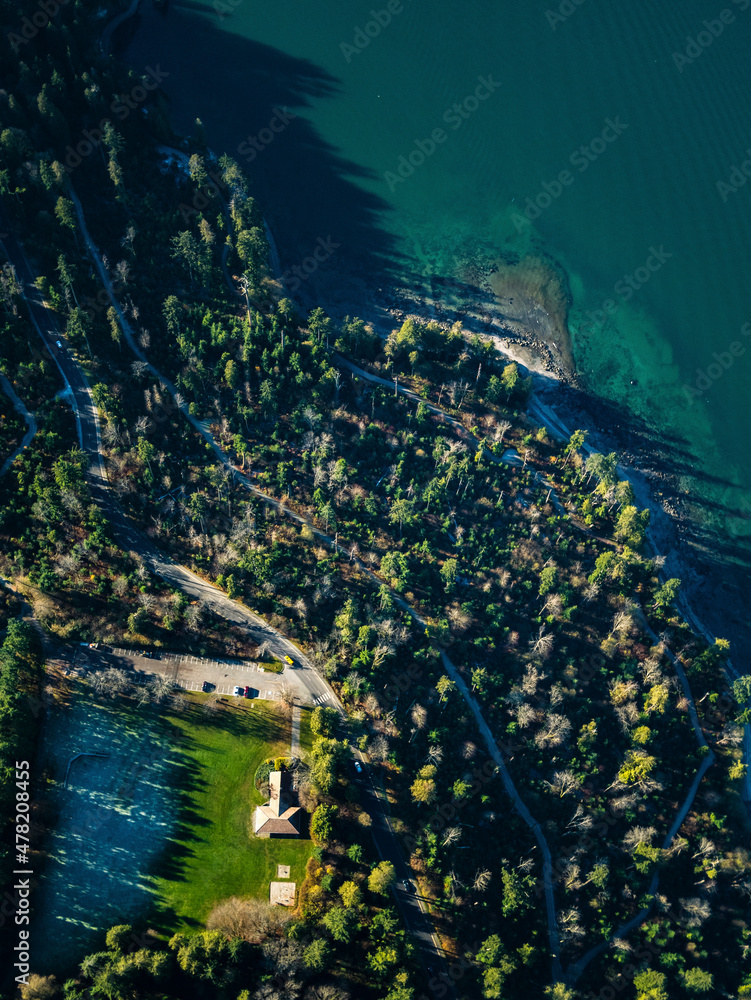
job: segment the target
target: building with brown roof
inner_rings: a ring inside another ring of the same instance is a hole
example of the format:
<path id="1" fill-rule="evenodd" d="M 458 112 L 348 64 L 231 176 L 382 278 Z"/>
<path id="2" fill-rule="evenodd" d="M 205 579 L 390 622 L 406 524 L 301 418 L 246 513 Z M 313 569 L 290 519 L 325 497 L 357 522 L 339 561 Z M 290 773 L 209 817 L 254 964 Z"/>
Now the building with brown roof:
<path id="1" fill-rule="evenodd" d="M 263 838 L 299 837 L 302 809 L 294 803 L 289 772 L 273 771 L 269 774 L 270 799 L 267 804 L 257 807 L 254 816 L 254 831 L 257 836 Z"/>

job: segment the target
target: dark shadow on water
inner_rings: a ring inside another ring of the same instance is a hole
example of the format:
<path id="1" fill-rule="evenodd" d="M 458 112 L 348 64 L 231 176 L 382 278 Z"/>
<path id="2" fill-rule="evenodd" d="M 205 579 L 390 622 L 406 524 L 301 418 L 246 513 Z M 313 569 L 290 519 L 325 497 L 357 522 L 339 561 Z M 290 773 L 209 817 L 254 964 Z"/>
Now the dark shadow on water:
<path id="1" fill-rule="evenodd" d="M 399 251 L 395 237 L 384 228 L 391 207 L 385 200 L 361 185 L 374 181 L 386 186 L 376 174 L 349 160 L 322 138 L 304 114 L 316 102 L 337 101 L 344 84 L 318 65 L 232 32 L 231 27 L 189 0 L 170 4 L 166 15 L 154 10 L 152 3 L 141 4 L 141 13 L 118 33 L 119 43 L 131 38 L 125 50 L 126 61 L 137 73 L 156 65 L 167 75 L 162 85 L 173 105 L 173 124 L 178 132 L 192 132 L 196 116 L 204 122 L 210 148 L 234 157 L 250 176 L 251 188 L 275 235 L 283 271 L 299 266 L 324 244 L 314 271 L 309 277 L 291 274 L 287 289 L 304 310 L 322 302 L 334 316 L 361 301 L 361 314 L 392 320 L 383 310 L 382 290 L 398 286 L 407 297 L 425 292 L 426 281 Z M 697 580 L 689 584 L 700 596 L 702 576 L 717 593 L 723 583 L 734 591 L 747 585 L 751 556 L 749 544 L 733 539 L 723 522 L 734 515 L 713 498 L 734 484 L 701 472 L 684 441 L 660 438 L 634 415 L 582 390 L 570 389 L 563 404 L 578 426 L 601 426 L 607 450 L 615 450 L 656 471 L 682 509 L 695 512 L 691 525 L 673 533 L 675 551 L 691 550 Z M 500 332 L 489 324 L 496 307 L 478 277 L 462 290 L 444 282 L 427 282 L 438 300 L 471 290 L 475 313 L 488 316 L 486 332 Z M 677 485 L 683 478 L 697 484 L 689 503 Z M 747 627 L 740 643 L 751 653 L 751 636 Z M 709 627 L 722 636 L 723 614 Z M 707 590 L 697 611 L 712 608 Z M 263 148 L 253 149 L 252 136 L 257 136 Z"/>
<path id="2" fill-rule="evenodd" d="M 319 66 L 221 28 L 217 18 L 201 16 L 191 4 L 172 4 L 165 18 L 146 5 L 131 26 L 131 40 L 122 56 L 136 72 L 158 63 L 168 76 L 162 84 L 172 103 L 173 126 L 181 133 L 192 132 L 196 116 L 204 122 L 209 147 L 236 159 L 250 177 L 252 191 L 272 228 L 284 270 L 295 268 L 319 248 L 316 272 L 289 282 L 296 299 L 314 304 L 319 286 L 358 276 L 385 285 L 393 275 L 398 257 L 394 239 L 381 225 L 389 206 L 381 197 L 365 190 L 358 182 L 381 179 L 366 168 L 342 157 L 339 151 L 324 140 L 304 115 L 314 101 L 337 100 L 342 83 Z M 254 148 L 253 137 L 258 136 L 258 148 Z"/>

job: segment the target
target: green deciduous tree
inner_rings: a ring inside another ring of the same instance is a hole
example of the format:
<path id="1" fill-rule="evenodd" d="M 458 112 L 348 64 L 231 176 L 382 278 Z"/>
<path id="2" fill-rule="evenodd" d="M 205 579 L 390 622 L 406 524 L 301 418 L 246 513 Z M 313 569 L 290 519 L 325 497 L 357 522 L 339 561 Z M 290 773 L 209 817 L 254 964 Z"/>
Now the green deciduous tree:
<path id="1" fill-rule="evenodd" d="M 399 961 L 399 954 L 395 947 L 388 945 L 382 945 L 369 955 L 368 960 L 368 966 L 378 977 L 385 977 Z"/>
<path id="2" fill-rule="evenodd" d="M 417 778 L 413 783 L 410 790 L 413 800 L 420 804 L 429 804 L 435 800 L 437 792 L 435 781 L 427 779 Z"/>
<path id="3" fill-rule="evenodd" d="M 634 984 L 637 990 L 637 1000 L 668 1000 L 668 993 L 666 989 L 666 975 L 655 970 L 647 969 L 637 974 L 634 978 Z"/>
<path id="4" fill-rule="evenodd" d="M 574 430 L 565 449 L 566 459 L 564 464 L 564 468 L 567 465 L 572 455 L 581 450 L 584 444 L 588 432 L 581 430 Z"/>
<path id="5" fill-rule="evenodd" d="M 414 990 L 409 984 L 409 973 L 403 969 L 395 975 L 390 988 L 384 999 L 385 1000 L 413 1000 L 414 996 Z"/>
<path id="6" fill-rule="evenodd" d="M 348 909 L 357 909 L 361 902 L 362 898 L 362 893 L 360 888 L 355 882 L 347 881 L 340 886 L 338 891 L 344 906 Z"/>
<path id="7" fill-rule="evenodd" d="M 56 1000 L 61 994 L 61 988 L 54 975 L 47 976 L 43 976 L 36 974 L 31 974 L 28 979 L 28 982 L 21 986 L 21 994 L 22 1000 Z"/>
<path id="8" fill-rule="evenodd" d="M 456 559 L 446 559 L 440 569 L 440 575 L 443 581 L 446 592 L 449 593 L 454 589 L 456 583 L 458 564 Z"/>
<path id="9" fill-rule="evenodd" d="M 614 485 L 617 481 L 617 474 L 616 470 L 617 462 L 617 457 L 615 453 L 611 453 L 607 455 L 595 452 L 586 460 L 586 470 L 590 479 L 594 477 L 599 487 L 607 488 Z"/>
<path id="10" fill-rule="evenodd" d="M 232 955 L 229 941 L 221 931 L 204 931 L 196 934 L 189 934 L 178 933 L 171 938 L 169 944 L 170 949 L 175 952 L 180 968 L 194 978 L 218 985 L 223 979 Z"/>
<path id="11" fill-rule="evenodd" d="M 190 277 L 191 287 L 194 283 L 194 276 L 202 267 L 202 254 L 201 247 L 196 237 L 190 231 L 186 230 L 172 239 L 172 258 L 176 260 L 186 268 Z"/>
<path id="12" fill-rule="evenodd" d="M 557 571 L 555 567 L 551 566 L 545 566 L 540 573 L 539 594 L 540 596 L 544 596 L 555 586 Z"/>
<path id="13" fill-rule="evenodd" d="M 316 735 L 326 737 L 332 737 L 336 732 L 339 720 L 339 714 L 336 709 L 324 706 L 317 706 L 313 711 L 311 715 L 310 724 L 312 732 Z"/>
<path id="14" fill-rule="evenodd" d="M 314 972 L 320 972 L 325 970 L 329 965 L 331 958 L 331 947 L 325 939 L 321 938 L 313 941 L 305 950 L 303 954 L 303 959 L 306 966 Z"/>
<path id="15" fill-rule="evenodd" d="M 325 914 L 322 922 L 335 941 L 346 943 L 350 941 L 357 927 L 357 922 L 356 918 L 350 909 L 342 907 L 334 906 Z"/>
<path id="16" fill-rule="evenodd" d="M 234 360 L 230 359 L 226 363 L 224 371 L 224 380 L 228 387 L 234 390 L 239 386 L 241 379 L 241 374 L 239 366 Z"/>
<path id="17" fill-rule="evenodd" d="M 649 755 L 643 750 L 628 750 L 625 761 L 618 773 L 618 778 L 624 785 L 641 784 L 647 779 L 656 766 L 657 762 L 655 758 Z"/>
<path id="18" fill-rule="evenodd" d="M 380 568 L 381 572 L 391 583 L 394 588 L 401 591 L 406 587 L 409 573 L 407 560 L 404 554 L 396 550 L 391 550 L 384 555 L 381 561 Z"/>
<path id="19" fill-rule="evenodd" d="M 318 843 L 326 843 L 332 838 L 333 834 L 334 820 L 338 811 L 337 806 L 321 803 L 317 807 L 312 816 L 310 826 L 311 836 L 314 841 Z"/>
<path id="20" fill-rule="evenodd" d="M 447 675 L 442 675 L 436 683 L 436 688 L 441 702 L 445 702 L 451 692 L 455 690 L 456 686 L 455 682 Z"/>
<path id="21" fill-rule="evenodd" d="M 664 608 L 674 604 L 677 597 L 681 583 L 680 579 L 675 578 L 671 578 L 659 589 L 655 595 L 654 605 L 659 608 Z"/>
<path id="22" fill-rule="evenodd" d="M 373 868 L 368 878 L 368 886 L 371 892 L 382 895 L 387 895 L 396 878 L 396 874 L 393 864 L 387 861 L 382 861 Z"/>
<path id="23" fill-rule="evenodd" d="M 633 549 L 638 549 L 644 541 L 646 527 L 648 526 L 650 515 L 649 510 L 638 511 L 635 506 L 629 505 L 622 508 L 617 520 L 614 535 L 615 539 L 627 545 Z"/>
<path id="24" fill-rule="evenodd" d="M 689 993 L 696 996 L 708 994 L 712 992 L 714 983 L 712 974 L 700 968 L 696 967 L 686 971 L 681 974 L 685 987 Z"/>
<path id="25" fill-rule="evenodd" d="M 416 519 L 414 501 L 404 498 L 400 498 L 395 500 L 392 504 L 389 516 L 390 523 L 399 525 L 401 537 L 404 524 L 411 525 Z"/>
<path id="26" fill-rule="evenodd" d="M 78 242 L 76 231 L 77 223 L 75 209 L 72 201 L 62 196 L 58 197 L 55 207 L 55 215 L 61 225 L 71 231 L 76 238 L 76 243 Z"/>

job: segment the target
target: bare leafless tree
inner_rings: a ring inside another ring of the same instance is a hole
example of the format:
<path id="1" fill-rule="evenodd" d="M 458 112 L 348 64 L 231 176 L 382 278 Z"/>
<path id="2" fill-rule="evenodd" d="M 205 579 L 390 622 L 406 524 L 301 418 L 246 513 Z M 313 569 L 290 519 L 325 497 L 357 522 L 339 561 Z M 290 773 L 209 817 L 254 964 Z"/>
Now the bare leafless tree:
<path id="1" fill-rule="evenodd" d="M 573 908 L 566 911 L 561 911 L 558 916 L 561 933 L 561 937 L 566 941 L 578 940 L 585 936 L 586 932 L 581 922 L 581 913 L 576 909 Z"/>
<path id="2" fill-rule="evenodd" d="M 599 596 L 601 588 L 598 583 L 592 583 L 586 587 L 583 593 L 583 598 L 585 603 L 590 603 L 595 600 Z"/>
<path id="3" fill-rule="evenodd" d="M 623 844 L 626 850 L 632 851 L 640 844 L 650 844 L 656 835 L 655 827 L 633 826 L 626 834 L 623 839 Z"/>
<path id="4" fill-rule="evenodd" d="M 687 915 L 686 923 L 690 927 L 700 927 L 711 915 L 711 907 L 708 901 L 698 897 L 680 899 L 681 906 Z"/>
<path id="5" fill-rule="evenodd" d="M 306 1000 L 349 1000 L 350 994 L 344 989 L 334 984 L 315 985 L 309 989 L 306 994 Z"/>
<path id="6" fill-rule="evenodd" d="M 294 704 L 294 692 L 289 682 L 283 680 L 278 689 L 279 697 L 279 701 L 283 708 L 290 710 Z"/>
<path id="7" fill-rule="evenodd" d="M 137 596 L 138 603 L 147 611 L 152 611 L 156 603 L 156 596 L 150 593 L 146 592 L 144 593 L 139 593 Z"/>
<path id="8" fill-rule="evenodd" d="M 526 668 L 521 687 L 524 694 L 529 697 L 533 697 L 536 693 L 538 684 L 540 679 L 540 672 L 538 668 L 532 664 L 528 664 Z"/>
<path id="9" fill-rule="evenodd" d="M 552 651 L 554 643 L 553 635 L 547 632 L 543 624 L 540 628 L 537 636 L 530 641 L 532 655 L 537 656 L 541 659 L 547 658 Z"/>
<path id="10" fill-rule="evenodd" d="M 625 611 L 618 611 L 614 616 L 610 635 L 627 635 L 634 626 L 634 620 L 631 614 Z"/>
<path id="11" fill-rule="evenodd" d="M 547 715 L 543 729 L 538 732 L 535 737 L 535 742 L 538 747 L 554 747 L 562 745 L 568 740 L 571 732 L 571 723 L 565 716 L 555 713 L 551 713 Z"/>
<path id="12" fill-rule="evenodd" d="M 448 827 L 444 833 L 442 840 L 443 846 L 448 846 L 458 842 L 461 838 L 462 832 L 461 827 Z"/>
<path id="13" fill-rule="evenodd" d="M 486 869 L 478 869 L 473 880 L 473 890 L 480 892 L 484 892 L 488 887 L 492 878 L 492 874 L 490 870 Z"/>
<path id="14" fill-rule="evenodd" d="M 506 433 L 511 429 L 512 425 L 508 420 L 500 420 L 496 426 L 494 436 L 496 443 L 502 443 Z"/>
<path id="15" fill-rule="evenodd" d="M 525 728 L 532 724 L 535 721 L 537 714 L 534 708 L 528 702 L 524 702 L 518 706 L 516 714 L 518 724 L 521 728 Z"/>
<path id="16" fill-rule="evenodd" d="M 130 679 L 125 671 L 118 668 L 108 668 L 104 670 L 96 672 L 91 679 L 91 684 L 97 694 L 113 697 L 121 693 L 125 693 L 131 688 L 131 683 Z"/>
<path id="17" fill-rule="evenodd" d="M 566 770 L 565 771 L 555 772 L 552 781 L 547 782 L 548 786 L 557 796 L 561 798 L 568 794 L 572 794 L 579 791 L 580 787 L 579 780 L 573 772 Z"/>
<path id="18" fill-rule="evenodd" d="M 585 831 L 591 828 L 594 822 L 592 816 L 585 811 L 584 807 L 580 803 L 577 808 L 572 818 L 566 826 L 566 829 L 581 831 Z"/>
<path id="19" fill-rule="evenodd" d="M 563 599 L 558 593 L 549 593 L 543 606 L 542 613 L 551 615 L 556 618 L 560 617 L 563 611 Z"/>
<path id="20" fill-rule="evenodd" d="M 411 710 L 411 719 L 413 724 L 417 730 L 421 730 L 425 728 L 428 716 L 427 711 L 422 705 L 415 703 Z"/>
<path id="21" fill-rule="evenodd" d="M 291 918 L 291 913 L 285 907 L 273 906 L 260 900 L 231 897 L 216 905 L 208 917 L 206 925 L 208 930 L 219 930 L 231 939 L 237 938 L 257 944 L 271 936 L 279 935 Z"/>
<path id="22" fill-rule="evenodd" d="M 390 750 L 388 739 L 382 734 L 380 734 L 368 742 L 368 752 L 371 759 L 378 761 L 387 761 Z"/>

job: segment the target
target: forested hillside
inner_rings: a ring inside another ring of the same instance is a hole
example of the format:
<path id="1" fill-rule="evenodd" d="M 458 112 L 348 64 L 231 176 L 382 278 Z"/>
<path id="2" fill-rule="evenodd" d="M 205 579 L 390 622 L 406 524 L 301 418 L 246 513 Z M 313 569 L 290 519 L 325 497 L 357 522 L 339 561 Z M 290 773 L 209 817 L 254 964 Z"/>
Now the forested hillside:
<path id="1" fill-rule="evenodd" d="M 245 900 L 225 900 L 205 926 L 165 939 L 145 924 L 102 929 L 101 949 L 69 969 L 41 969 L 23 997 L 250 997 L 361 998 L 584 996 L 677 997 L 751 995 L 748 830 L 742 739 L 747 686 L 727 670 L 727 642 L 709 647 L 679 619 L 674 604 L 681 581 L 665 580 L 645 538 L 650 517 L 618 474 L 616 456 L 588 452 L 583 430 L 560 442 L 525 414 L 532 382 L 485 339 L 414 317 L 393 331 L 373 329 L 356 316 L 334 321 L 322 305 L 304 316 L 273 272 L 261 208 L 233 158 L 207 150 L 199 122 L 192 137 L 174 136 L 157 76 L 138 78 L 99 50 L 105 16 L 81 3 L 62 4 L 46 19 L 6 1 L 0 8 L 3 27 L 0 109 L 0 233 L 18 236 L 67 354 L 85 375 L 97 415 L 107 491 L 138 535 L 254 611 L 303 650 L 343 703 L 347 717 L 317 709 L 304 789 L 315 844 L 297 906 L 287 921 Z M 136 550 L 121 543 L 92 483 L 91 464 L 55 362 L 28 318 L 23 275 L 3 257 L 0 368 L 38 424 L 34 438 L 0 481 L 0 575 L 15 583 L 52 641 L 236 655 L 245 641 L 240 631 L 151 572 Z M 33 757 L 40 681 L 37 641 L 15 604 L 3 618 L 0 695 L 4 777 L 13 760 Z M 372 822 L 351 765 L 351 747 L 363 752 L 447 961 L 432 969 L 402 923 L 392 891 L 394 869 L 377 855 L 367 831 Z M 2 461 L 19 445 L 24 422 L 3 420 Z M 40 27 L 14 39 L 25 16 Z"/>

